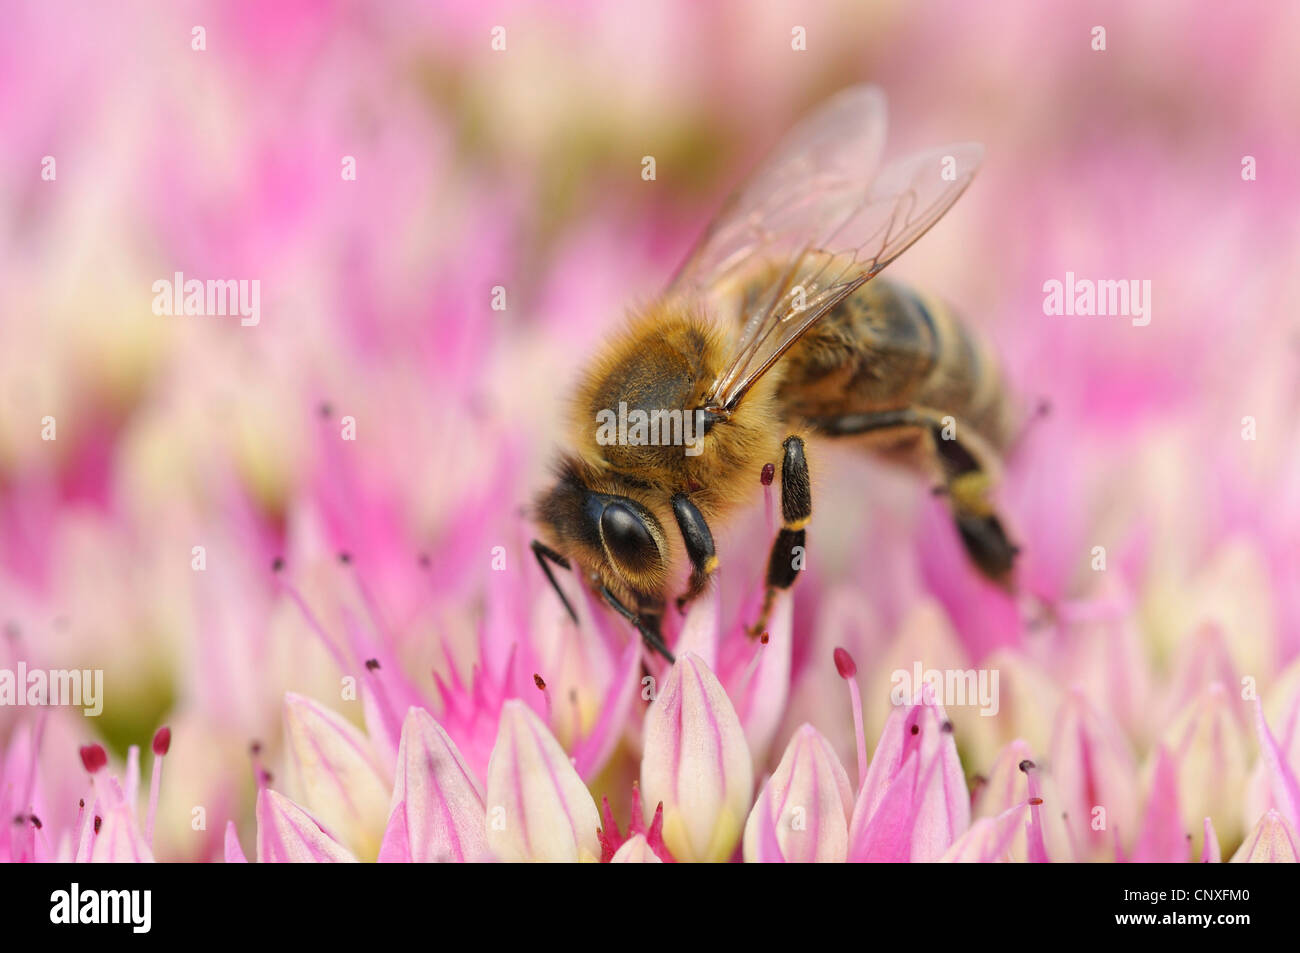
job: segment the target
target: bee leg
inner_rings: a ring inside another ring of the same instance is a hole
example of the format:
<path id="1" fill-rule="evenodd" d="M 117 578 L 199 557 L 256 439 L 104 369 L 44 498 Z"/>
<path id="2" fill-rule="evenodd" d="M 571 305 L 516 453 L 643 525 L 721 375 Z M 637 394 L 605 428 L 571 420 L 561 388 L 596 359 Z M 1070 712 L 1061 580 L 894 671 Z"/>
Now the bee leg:
<path id="1" fill-rule="evenodd" d="M 1019 548 L 1011 542 L 988 497 L 990 486 L 989 476 L 970 451 L 956 439 L 945 438 L 941 424 L 931 423 L 931 438 L 945 476 L 944 494 L 948 497 L 955 524 L 964 547 L 973 564 L 986 578 L 1003 585 L 1008 585 Z"/>
<path id="2" fill-rule="evenodd" d="M 758 637 L 763 633 L 777 593 L 792 586 L 803 567 L 806 550 L 806 528 L 811 516 L 811 489 L 804 442 L 800 437 L 792 435 L 784 441 L 781 485 L 782 527 L 772 547 L 769 557 L 763 601 L 758 620 L 747 630 L 751 637 Z"/>
<path id="3" fill-rule="evenodd" d="M 829 436 L 855 436 L 877 431 L 901 429 L 918 429 L 929 434 L 934 454 L 945 482 L 934 493 L 948 497 L 956 527 L 965 550 L 977 570 L 987 578 L 1002 585 L 1008 585 L 1018 549 L 1010 540 L 988 497 L 991 479 L 975 453 L 948 428 L 945 418 L 934 412 L 913 408 L 813 420 L 809 422 Z"/>
<path id="4" fill-rule="evenodd" d="M 576 624 L 578 620 L 576 613 L 569 601 L 557 582 L 551 568 L 551 562 L 566 570 L 571 570 L 571 565 L 565 557 L 538 540 L 533 540 L 530 545 L 539 565 L 546 576 L 551 586 L 560 599 L 572 621 Z"/>
<path id="5" fill-rule="evenodd" d="M 643 618 L 623 604 L 607 587 L 601 586 L 601 595 L 608 604 L 636 628 L 644 641 L 651 649 L 664 657 L 670 664 L 675 663 L 675 657 L 664 642 L 658 626 L 658 620 L 653 618 Z"/>
<path id="6" fill-rule="evenodd" d="M 692 566 L 692 572 L 686 592 L 676 600 L 678 611 L 684 612 L 687 604 L 699 596 L 707 586 L 718 563 L 711 531 L 699 509 L 684 494 L 678 493 L 672 497 L 673 511 Z"/>
<path id="7" fill-rule="evenodd" d="M 1015 560 L 1021 549 L 1010 541 L 1001 522 L 995 514 L 979 515 L 967 515 L 955 510 L 954 519 L 968 555 L 981 573 L 991 580 L 1005 586 L 1009 585 Z"/>

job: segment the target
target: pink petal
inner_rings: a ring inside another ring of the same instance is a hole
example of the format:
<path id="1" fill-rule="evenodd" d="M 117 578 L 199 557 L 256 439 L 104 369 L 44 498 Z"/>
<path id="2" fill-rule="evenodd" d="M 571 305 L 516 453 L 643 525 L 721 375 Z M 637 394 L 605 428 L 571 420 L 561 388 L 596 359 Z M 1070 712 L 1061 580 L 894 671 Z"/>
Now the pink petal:
<path id="1" fill-rule="evenodd" d="M 257 844 L 257 860 L 262 863 L 309 862 L 357 862 L 355 857 L 321 826 L 319 822 L 304 809 L 276 791 L 264 788 L 259 792 L 256 811 L 258 825 Z"/>
<path id="2" fill-rule="evenodd" d="M 1182 823 L 1176 771 L 1171 755 L 1165 747 L 1161 746 L 1158 753 L 1152 787 L 1138 840 L 1131 860 L 1142 863 L 1182 863 L 1188 860 L 1188 839 Z"/>
<path id="3" fill-rule="evenodd" d="M 927 861 L 937 860 L 970 825 L 970 799 L 949 722 L 942 707 L 934 702 L 895 708 L 888 718 L 854 809 L 851 823 L 849 858 L 854 861 L 891 858 Z"/>
<path id="4" fill-rule="evenodd" d="M 91 862 L 134 863 L 154 862 L 152 852 L 140 829 L 139 824 L 121 787 L 115 779 L 111 779 L 106 786 L 108 791 L 105 801 L 109 806 L 102 814 L 102 821 L 99 831 L 94 837 L 90 858 Z"/>
<path id="5" fill-rule="evenodd" d="M 688 652 L 678 657 L 646 714 L 640 788 L 648 806 L 664 803 L 664 839 L 673 856 L 682 861 L 720 862 L 729 859 L 738 844 L 753 796 L 753 770 L 749 748 L 739 718 L 716 676 L 697 655 Z"/>
<path id="6" fill-rule="evenodd" d="M 1028 801 L 1017 805 L 992 818 L 980 818 L 949 849 L 942 858 L 942 862 L 959 863 L 987 863 L 1012 861 L 1011 848 L 1018 833 L 1025 828 L 1028 820 Z"/>
<path id="7" fill-rule="evenodd" d="M 153 863 L 153 853 L 146 840 L 125 793 L 115 777 L 106 777 L 101 774 L 95 776 L 95 789 L 98 794 L 87 817 L 92 837 L 88 858 L 93 863 Z M 94 814 L 99 814 L 101 820 L 98 833 L 94 831 Z"/>
<path id="8" fill-rule="evenodd" d="M 1203 842 L 1201 859 L 1202 863 L 1218 863 L 1222 861 L 1221 852 L 1218 840 L 1211 818 L 1205 817 L 1203 828 Z"/>
<path id="9" fill-rule="evenodd" d="M 1185 707 L 1163 737 L 1175 767 L 1179 803 L 1183 812 L 1181 819 L 1183 834 L 1194 830 L 1193 851 L 1204 816 L 1211 816 L 1227 841 L 1235 841 L 1241 833 L 1241 799 L 1248 782 L 1248 738 L 1239 703 L 1222 683 L 1215 682 L 1206 687 L 1194 701 Z"/>
<path id="10" fill-rule="evenodd" d="M 639 640 L 633 639 L 628 644 L 619 663 L 619 675 L 612 680 L 607 693 L 601 703 L 598 717 L 589 734 L 579 740 L 574 749 L 574 766 L 583 778 L 590 779 L 602 770 L 618 744 L 624 727 L 637 697 L 640 686 L 642 647 Z"/>
<path id="11" fill-rule="evenodd" d="M 854 862 L 906 862 L 912 859 L 912 838 L 916 815 L 916 792 L 921 762 L 920 753 L 912 752 L 898 771 L 893 775 L 888 787 L 879 795 L 871 811 L 854 814 L 849 859 Z M 860 799 L 859 806 L 870 803 Z"/>
<path id="12" fill-rule="evenodd" d="M 1072 840 L 1085 858 L 1097 859 L 1112 852 L 1113 845 L 1107 829 L 1115 827 L 1126 837 L 1132 837 L 1137 825 L 1139 799 L 1136 764 L 1131 749 L 1117 726 L 1076 690 L 1066 697 L 1057 715 L 1051 739 L 1050 762 L 1061 801 L 1060 812 L 1065 814 Z M 1098 830 L 1093 827 L 1096 808 L 1105 810 L 1105 828 Z"/>
<path id="13" fill-rule="evenodd" d="M 397 760 L 397 776 L 392 798 L 392 808 L 378 859 L 385 862 L 479 861 L 488 856 L 485 807 L 479 787 L 450 738 L 426 710 L 411 707 L 403 724 Z"/>
<path id="14" fill-rule="evenodd" d="M 359 730 L 336 713 L 311 699 L 290 693 L 285 695 L 284 718 L 289 764 L 289 789 L 299 796 L 304 806 L 316 814 L 356 855 L 372 858 L 376 855 L 389 812 L 391 786 L 373 749 Z"/>
<path id="15" fill-rule="evenodd" d="M 849 818 L 853 802 L 848 776 L 828 741 L 810 725 L 804 724 L 794 733 L 776 770 L 764 786 L 746 824 L 744 836 L 744 854 L 746 862 L 842 862 L 847 859 Z"/>
<path id="16" fill-rule="evenodd" d="M 658 857 L 650 847 L 644 835 L 636 834 L 628 839 L 615 853 L 610 862 L 615 863 L 663 863 L 662 859 Z"/>
<path id="17" fill-rule="evenodd" d="M 1050 863 L 1045 841 L 1042 806 L 1044 802 L 1036 765 L 1025 771 L 1030 796 L 1028 801 L 1030 814 L 1027 830 L 1027 862 L 1032 863 Z"/>
<path id="18" fill-rule="evenodd" d="M 428 703 L 406 677 L 393 652 L 379 640 L 371 636 L 364 626 L 351 612 L 344 610 L 344 626 L 347 633 L 352 658 L 362 663 L 361 676 L 362 689 L 361 696 L 367 729 L 378 751 L 384 755 L 385 767 L 392 771 L 403 725 L 403 713 L 412 707 L 425 707 Z"/>
<path id="19" fill-rule="evenodd" d="M 535 713 L 517 698 L 503 704 L 497 740 L 489 760 L 487 787 L 487 840 L 490 848 L 501 860 L 574 861 L 596 861 L 601 854 L 597 833 L 601 823 L 594 801 L 563 749 Z"/>
<path id="20" fill-rule="evenodd" d="M 1033 750 L 1025 740 L 1015 739 L 1002 748 L 975 798 L 973 814 L 985 818 L 993 818 L 1018 805 L 1027 804 L 1033 797 L 1043 797 L 1043 807 L 1030 805 L 1026 824 L 1018 831 L 1011 846 L 1012 859 L 1018 862 L 1042 862 L 1044 852 L 1048 860 L 1057 862 L 1075 859 L 1065 821 L 1061 816 L 1064 800 L 1056 791 L 1051 778 L 1037 765 Z"/>
<path id="21" fill-rule="evenodd" d="M 224 858 L 227 863 L 247 863 L 247 859 L 239 842 L 236 829 L 233 821 L 228 821 L 224 838 Z"/>
<path id="22" fill-rule="evenodd" d="M 767 643 L 754 645 L 757 656 L 752 669 L 747 666 L 743 674 L 743 684 L 736 687 L 735 692 L 738 698 L 737 711 L 749 743 L 754 762 L 765 762 L 768 749 L 785 713 L 790 690 L 793 646 L 793 600 L 790 590 L 778 593 L 769 617 Z"/>
<path id="23" fill-rule="evenodd" d="M 1300 838 L 1295 829 L 1278 810 L 1269 810 L 1261 818 L 1254 829 L 1231 859 L 1233 863 L 1247 862 L 1254 863 L 1291 863 L 1300 862 Z"/>
<path id="24" fill-rule="evenodd" d="M 690 605 L 674 647 L 675 654 L 679 656 L 689 653 L 696 655 L 712 670 L 717 670 L 718 642 L 721 632 L 720 587 L 716 578 L 706 591 Z"/>
<path id="25" fill-rule="evenodd" d="M 1260 744 L 1261 758 L 1266 768 L 1272 800 L 1276 809 L 1293 829 L 1300 830 L 1300 785 L 1280 749 L 1265 720 L 1261 703 L 1257 698 L 1255 706 L 1255 725 Z"/>

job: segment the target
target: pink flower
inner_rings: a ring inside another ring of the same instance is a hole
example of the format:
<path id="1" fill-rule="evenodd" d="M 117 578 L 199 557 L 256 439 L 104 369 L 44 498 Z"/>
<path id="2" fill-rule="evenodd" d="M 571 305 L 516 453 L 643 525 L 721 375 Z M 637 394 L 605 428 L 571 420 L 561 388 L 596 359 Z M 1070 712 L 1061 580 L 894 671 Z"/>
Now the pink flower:
<path id="1" fill-rule="evenodd" d="M 740 720 L 717 678 L 697 655 L 687 651 L 678 657 L 647 713 L 641 772 L 641 789 L 649 802 L 664 804 L 663 837 L 668 848 L 678 860 L 714 862 L 728 860 L 739 842 L 753 796 L 753 772 L 750 752 Z"/>
<path id="2" fill-rule="evenodd" d="M 372 860 L 378 852 L 388 810 L 392 781 L 376 756 L 369 740 L 357 729 L 332 711 L 305 697 L 288 694 L 284 703 L 286 746 L 288 754 L 287 789 L 298 794 L 301 804 L 337 834 L 338 840 L 359 857 Z M 284 812 L 278 811 L 269 815 L 278 819 Z"/>
<path id="3" fill-rule="evenodd" d="M 171 729 L 162 727 L 153 740 L 154 765 L 149 799 L 143 817 L 138 804 L 140 771 L 138 746 L 129 750 L 124 781 L 108 770 L 109 762 L 106 750 L 97 743 L 82 745 L 78 752 L 85 775 L 78 800 L 75 823 L 64 825 L 55 821 L 55 811 L 45 812 L 45 820 L 35 811 L 37 777 L 28 773 L 18 794 L 10 784 L 0 783 L 0 805 L 14 820 L 8 838 L 0 839 L 0 860 L 15 862 L 153 862 L 153 832 L 160 790 L 161 764 L 171 744 Z M 4 778 L 18 780 L 23 779 L 9 759 Z M 37 752 L 31 749 L 29 765 L 35 765 Z"/>
<path id="4" fill-rule="evenodd" d="M 1232 863 L 1300 863 L 1300 839 L 1293 825 L 1278 811 L 1272 810 L 1265 813 L 1231 859 Z"/>
<path id="5" fill-rule="evenodd" d="M 1062 798 L 1061 808 L 1070 831 L 1070 840 L 1083 859 L 1114 855 L 1115 835 L 1132 840 L 1137 830 L 1138 787 L 1136 763 L 1130 746 L 1117 726 L 1080 693 L 1074 691 L 1065 700 L 1056 715 L 1050 751 L 1053 778 Z"/>
<path id="6" fill-rule="evenodd" d="M 258 826 L 257 843 L 257 858 L 259 863 L 332 862 L 357 862 L 357 858 L 314 817 L 307 811 L 284 796 L 268 788 L 263 788 L 259 791 L 256 816 Z M 237 840 L 233 847 L 238 850 Z M 235 858 L 242 857 L 242 851 Z"/>
<path id="7" fill-rule="evenodd" d="M 641 834 L 634 834 L 616 851 L 610 861 L 612 863 L 664 863 L 657 854 L 650 846 L 645 836 Z"/>
<path id="8" fill-rule="evenodd" d="M 1031 804 L 1027 801 L 1011 807 L 995 817 L 984 817 L 977 819 L 965 833 L 953 843 L 941 858 L 944 862 L 963 863 L 988 863 L 1013 861 L 1012 844 L 1015 838 L 1026 831 L 1029 825 Z"/>
<path id="9" fill-rule="evenodd" d="M 490 856 L 486 833 L 486 812 L 479 784 L 469 771 L 456 747 L 447 734 L 425 710 L 413 708 L 408 712 L 403 726 L 396 778 L 388 822 L 378 860 L 392 862 L 467 861 L 486 859 Z"/>
<path id="10" fill-rule="evenodd" d="M 183 12 L 165 13 L 158 34 L 133 10 L 21 5 L 0 35 L 1 180 L 6 184 L 0 349 L 0 673 L 42 651 L 41 665 L 106 668 L 111 711 L 101 742 L 166 712 L 177 738 L 158 733 L 146 805 L 144 750 L 90 744 L 81 716 L 0 704 L 0 860 L 246 858 L 237 833 L 257 823 L 257 860 L 1087 860 L 1292 859 L 1300 822 L 1300 452 L 1286 429 L 1297 413 L 1293 264 L 1300 246 L 1293 175 L 1297 10 L 1208 9 L 1189 27 L 1170 8 L 1110 10 L 1105 71 L 1077 34 L 1045 28 L 1051 13 L 939 0 L 940 14 L 849 18 L 830 5 L 802 21 L 830 74 L 770 70 L 771 34 L 684 2 L 633 15 L 582 0 L 562 14 L 595 43 L 550 43 L 549 7 L 510 5 L 508 55 L 488 51 L 490 9 L 403 2 L 379 18 L 363 5 L 241 4 L 212 13 L 207 51 L 189 50 Z M 958 208 L 890 274 L 943 293 L 990 342 L 1027 422 L 1006 454 L 995 502 L 1021 551 L 1014 596 L 972 572 L 943 500 L 864 456 L 809 441 L 816 488 L 807 573 L 775 602 L 765 638 L 748 638 L 773 530 L 774 491 L 753 486 L 755 506 L 716 526 L 717 581 L 685 617 L 663 620 L 680 662 L 670 670 L 570 572 L 558 578 L 579 618 L 570 620 L 532 562 L 524 513 L 560 440 L 561 394 L 628 303 L 655 293 L 725 190 L 793 116 L 866 49 L 905 138 L 969 133 L 999 144 Z M 197 279 L 261 278 L 262 322 L 148 313 L 150 282 L 179 271 Z M 1153 320 L 1043 313 L 1043 282 L 1071 272 L 1094 279 L 1149 278 L 1156 291 Z M 883 679 L 918 660 L 928 667 L 1001 673 L 996 715 L 939 696 L 890 705 Z M 1052 116 L 1000 108 L 1028 57 L 1045 64 L 1036 87 Z M 242 754 L 251 738 L 270 738 L 251 795 Z M 594 805 L 634 788 L 626 830 Z M 201 55 L 205 86 L 158 83 Z M 175 823 L 197 803 L 210 807 L 211 832 Z M 642 181 L 632 161 L 656 152 L 660 181 Z M 974 75 L 991 96 L 946 97 Z"/>
<path id="11" fill-rule="evenodd" d="M 889 716 L 854 807 L 849 832 L 849 859 L 853 861 L 931 861 L 938 860 L 970 826 L 970 799 L 952 735 L 952 725 L 941 706 L 929 700 L 897 708 Z"/>
<path id="12" fill-rule="evenodd" d="M 763 786 L 749 815 L 744 834 L 744 857 L 747 862 L 844 862 L 848 856 L 848 826 L 853 807 L 852 789 L 848 777 L 829 743 L 814 727 L 804 724 L 795 731 L 776 770 Z"/>
<path id="13" fill-rule="evenodd" d="M 601 821 L 593 799 L 562 748 L 538 717 L 518 699 L 504 704 L 496 743 L 489 766 L 485 804 L 487 808 L 487 843 L 499 859 L 507 861 L 598 861 L 601 851 L 597 833 Z"/>

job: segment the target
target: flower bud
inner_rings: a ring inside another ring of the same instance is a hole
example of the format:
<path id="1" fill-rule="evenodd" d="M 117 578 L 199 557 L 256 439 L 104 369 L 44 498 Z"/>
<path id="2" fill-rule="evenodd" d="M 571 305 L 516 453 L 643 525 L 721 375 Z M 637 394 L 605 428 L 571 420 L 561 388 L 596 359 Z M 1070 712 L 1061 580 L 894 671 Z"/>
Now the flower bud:
<path id="1" fill-rule="evenodd" d="M 753 773 L 750 752 L 739 718 L 717 678 L 698 656 L 687 652 L 678 658 L 646 716 L 641 788 L 647 805 L 664 804 L 664 839 L 673 856 L 683 861 L 721 862 L 730 858 L 739 840 L 752 797 Z"/>
<path id="2" fill-rule="evenodd" d="M 848 776 L 828 741 L 810 725 L 803 724 L 791 739 L 776 770 L 761 791 L 747 822 L 744 834 L 744 857 L 747 862 L 842 862 L 847 859 L 848 823 L 852 810 L 853 798 Z"/>
<path id="3" fill-rule="evenodd" d="M 593 799 L 561 746 L 536 714 L 517 698 L 503 704 L 496 743 L 489 759 L 487 787 L 487 845 L 502 861 L 544 861 L 555 862 L 596 861 L 601 854 L 597 834 L 601 821 Z"/>

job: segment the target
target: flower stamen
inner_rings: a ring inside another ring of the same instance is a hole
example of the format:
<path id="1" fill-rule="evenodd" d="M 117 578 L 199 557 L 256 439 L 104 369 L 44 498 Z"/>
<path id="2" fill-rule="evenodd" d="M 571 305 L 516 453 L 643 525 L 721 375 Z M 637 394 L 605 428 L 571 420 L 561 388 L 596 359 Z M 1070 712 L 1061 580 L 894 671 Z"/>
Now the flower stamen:
<path id="1" fill-rule="evenodd" d="M 169 727 L 163 726 L 156 733 L 152 741 L 152 749 L 154 756 L 150 790 L 150 795 L 146 819 L 145 838 L 151 849 L 153 845 L 153 834 L 160 789 L 162 764 L 163 758 L 169 751 L 171 740 L 171 733 Z"/>
<path id="2" fill-rule="evenodd" d="M 865 782 L 867 770 L 866 742 L 860 691 L 856 682 L 856 664 L 849 652 L 841 647 L 835 647 L 833 655 L 838 674 L 848 684 L 851 700 L 855 735 L 858 770 L 858 788 L 861 789 Z"/>

